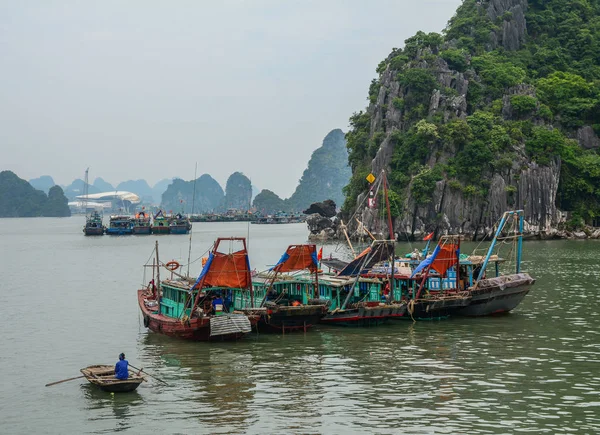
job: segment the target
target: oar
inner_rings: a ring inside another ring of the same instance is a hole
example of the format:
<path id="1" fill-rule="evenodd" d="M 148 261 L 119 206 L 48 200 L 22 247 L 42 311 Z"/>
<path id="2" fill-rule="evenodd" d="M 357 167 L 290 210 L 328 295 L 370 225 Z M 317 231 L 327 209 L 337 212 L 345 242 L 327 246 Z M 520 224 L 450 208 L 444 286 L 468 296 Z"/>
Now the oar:
<path id="1" fill-rule="evenodd" d="M 149 376 L 165 384 L 165 385 L 169 385 L 168 383 L 161 379 L 146 372 L 142 369 L 138 369 L 138 368 L 130 364 L 129 363 L 129 367 L 130 367 L 134 369 L 144 373 Z"/>
<path id="2" fill-rule="evenodd" d="M 80 376 L 70 378 L 54 382 L 46 384 L 45 386 L 47 387 L 51 386 L 65 382 L 73 380 L 78 379 L 85 377 L 84 375 L 80 375 Z"/>

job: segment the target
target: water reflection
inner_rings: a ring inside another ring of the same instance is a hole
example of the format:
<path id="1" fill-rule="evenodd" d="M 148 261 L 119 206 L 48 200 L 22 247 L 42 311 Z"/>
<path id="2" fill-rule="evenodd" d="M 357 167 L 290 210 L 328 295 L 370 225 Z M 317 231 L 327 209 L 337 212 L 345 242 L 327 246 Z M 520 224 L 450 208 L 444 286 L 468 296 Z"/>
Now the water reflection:
<path id="1" fill-rule="evenodd" d="M 131 418 L 135 416 L 137 412 L 136 408 L 144 405 L 144 398 L 136 391 L 125 393 L 111 393 L 103 391 L 89 383 L 81 385 L 81 389 L 86 402 L 84 409 L 89 415 L 88 420 L 102 423 L 103 420 L 110 423 L 106 429 L 96 430 L 95 433 L 108 433 L 124 431 L 133 428 L 135 425 Z"/>

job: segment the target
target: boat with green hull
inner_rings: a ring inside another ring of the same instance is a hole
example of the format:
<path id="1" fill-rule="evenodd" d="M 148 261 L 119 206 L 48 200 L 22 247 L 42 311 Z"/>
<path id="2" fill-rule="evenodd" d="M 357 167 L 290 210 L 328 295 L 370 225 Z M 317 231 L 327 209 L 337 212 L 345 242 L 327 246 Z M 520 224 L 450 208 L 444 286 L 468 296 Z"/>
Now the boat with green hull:
<path id="1" fill-rule="evenodd" d="M 169 218 L 169 228 L 170 234 L 188 234 L 192 227 L 189 218 L 181 213 L 177 213 L 179 214 L 174 215 Z"/>
<path id="2" fill-rule="evenodd" d="M 160 267 L 164 267 L 174 273 L 179 267 L 178 262 L 172 261 L 162 265 L 158 257 L 158 241 L 155 248 L 156 258 L 152 265 L 160 265 L 156 270 L 157 286 L 153 278 L 146 288 L 138 290 L 138 302 L 143 318 L 144 326 L 154 332 L 177 338 L 196 341 L 215 341 L 238 340 L 251 331 L 252 327 L 258 320 L 258 316 L 248 315 L 233 308 L 230 302 L 234 298 L 247 296 L 253 301 L 249 263 L 244 238 L 218 238 L 199 276 L 195 281 L 180 275 L 177 279 L 160 280 Z M 242 249 L 228 252 L 219 251 L 221 242 L 242 244 Z"/>
<path id="3" fill-rule="evenodd" d="M 234 307 L 247 313 L 261 316 L 256 325 L 256 330 L 260 332 L 268 332 L 283 333 L 301 330 L 305 332 L 309 328 L 318 323 L 326 311 L 326 301 L 320 300 L 316 297 L 318 285 L 318 262 L 315 244 L 302 244 L 300 245 L 290 245 L 279 261 L 273 268 L 254 277 L 252 284 L 254 296 L 254 303 L 248 300 L 233 300 Z M 299 276 L 289 274 L 298 271 L 309 271 Z"/>
<path id="4" fill-rule="evenodd" d="M 151 234 L 151 224 L 150 217 L 145 211 L 141 211 L 136 214 L 133 220 L 133 226 L 132 230 L 133 234 L 142 234 L 147 235 Z"/>
<path id="5" fill-rule="evenodd" d="M 102 216 L 98 211 L 94 211 L 88 216 L 86 216 L 86 222 L 83 231 L 86 236 L 97 235 L 103 235 L 106 229 L 107 228 L 103 225 Z"/>
<path id="6" fill-rule="evenodd" d="M 151 230 L 152 234 L 169 234 L 170 232 L 169 220 L 161 209 L 153 216 L 152 228 Z"/>

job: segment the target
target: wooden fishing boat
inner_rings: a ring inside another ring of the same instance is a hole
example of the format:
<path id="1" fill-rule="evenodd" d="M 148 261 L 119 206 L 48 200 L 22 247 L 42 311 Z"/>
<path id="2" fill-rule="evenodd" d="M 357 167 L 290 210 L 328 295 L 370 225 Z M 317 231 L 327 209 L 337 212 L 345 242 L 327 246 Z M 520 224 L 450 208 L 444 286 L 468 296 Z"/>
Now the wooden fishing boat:
<path id="1" fill-rule="evenodd" d="M 114 215 L 110 217 L 109 227 L 106 230 L 106 234 L 111 235 L 127 235 L 132 234 L 133 224 L 132 220 L 130 216 L 120 215 Z"/>
<path id="2" fill-rule="evenodd" d="M 315 244 L 304 244 L 302 245 L 290 245 L 277 264 L 270 270 L 253 278 L 254 303 L 248 298 L 237 298 L 233 300 L 234 307 L 247 313 L 260 316 L 255 329 L 260 332 L 268 332 L 283 333 L 291 331 L 304 331 L 316 324 L 325 315 L 327 308 L 326 301 L 317 299 L 318 279 L 318 260 Z M 295 276 L 289 275 L 289 272 L 309 270 L 310 275 Z"/>
<path id="3" fill-rule="evenodd" d="M 151 234 L 151 226 L 150 217 L 145 211 L 141 211 L 136 214 L 133 220 L 133 226 L 132 230 L 133 234 L 143 234 L 147 235 Z"/>
<path id="4" fill-rule="evenodd" d="M 160 281 L 160 268 L 156 269 L 158 286 L 154 286 L 154 277 L 146 289 L 138 290 L 138 302 L 143 316 L 144 326 L 154 332 L 177 338 L 198 341 L 238 340 L 251 331 L 252 325 L 258 321 L 258 316 L 250 315 L 234 310 L 232 306 L 226 302 L 235 294 L 252 294 L 251 277 L 246 246 L 244 238 L 218 238 L 196 282 L 184 278 Z M 222 241 L 242 243 L 242 249 L 226 253 L 218 251 Z M 173 273 L 179 265 L 169 261 L 165 266 Z M 161 264 L 158 257 L 158 243 L 156 243 L 156 266 Z"/>
<path id="5" fill-rule="evenodd" d="M 102 222 L 102 218 L 101 214 L 97 211 L 93 211 L 89 216 L 86 216 L 86 223 L 83 229 L 83 231 L 86 236 L 93 235 L 103 235 L 106 229 Z"/>
<path id="6" fill-rule="evenodd" d="M 90 383 L 100 388 L 101 390 L 114 393 L 119 392 L 130 392 L 135 390 L 145 379 L 142 375 L 138 375 L 131 369 L 129 369 L 129 378 L 125 380 L 115 378 L 115 370 L 114 366 L 108 365 L 93 365 L 80 369 L 80 371 Z"/>
<path id="7" fill-rule="evenodd" d="M 470 256 L 469 285 L 467 289 L 471 297 L 471 304 L 458 311 L 457 315 L 470 316 L 484 316 L 494 314 L 507 313 L 517 307 L 530 290 L 531 286 L 535 283 L 535 279 L 521 270 L 522 248 L 524 220 L 524 210 L 506 211 L 500 221 L 497 230 L 484 258 L 478 262 L 476 257 Z M 515 267 L 514 273 L 500 274 L 500 264 L 503 260 L 493 254 L 498 242 L 506 243 L 512 241 L 512 250 L 515 254 L 514 263 Z M 494 265 L 493 273 L 487 270 L 490 264 Z"/>
<path id="8" fill-rule="evenodd" d="M 387 322 L 390 318 L 406 316 L 407 308 L 404 304 L 392 303 L 386 292 L 387 284 L 390 279 L 391 274 L 383 274 L 379 276 L 369 276 L 369 272 L 375 265 L 392 258 L 395 244 L 393 240 L 374 240 L 371 245 L 349 263 L 338 262 L 341 269 L 336 275 L 325 275 L 320 278 L 319 298 L 330 301 L 328 312 L 320 321 L 325 324 L 348 326 L 376 326 Z"/>
<path id="9" fill-rule="evenodd" d="M 529 274 L 521 271 L 522 237 L 524 219 L 522 210 L 505 212 L 485 256 L 460 256 L 460 240 L 458 236 L 442 236 L 432 254 L 417 265 L 410 278 L 402 280 L 399 284 L 402 290 L 401 297 L 409 301 L 415 313 L 419 316 L 425 317 L 437 311 L 446 315 L 481 316 L 508 312 L 514 309 L 523 299 L 535 281 Z M 515 269 L 514 273 L 501 273 L 501 265 L 506 261 L 495 253 L 497 241 L 513 241 L 513 248 Z M 432 297 L 435 301 L 433 307 L 418 307 L 425 300 Z M 417 285 L 411 285 L 411 279 L 415 277 L 421 282 Z M 495 266 L 493 271 L 488 270 L 491 265 Z"/>
<path id="10" fill-rule="evenodd" d="M 320 298 L 329 301 L 327 314 L 321 319 L 321 323 L 330 325 L 368 327 L 380 325 L 387 322 L 390 318 L 407 316 L 406 305 L 388 303 L 383 296 L 383 281 L 377 278 L 334 276 L 320 276 Z"/>
<path id="11" fill-rule="evenodd" d="M 164 214 L 162 210 L 159 210 L 153 217 L 152 230 L 152 234 L 170 234 L 169 220 Z"/>
<path id="12" fill-rule="evenodd" d="M 169 218 L 169 228 L 170 234 L 188 234 L 192 227 L 189 218 L 179 213 Z"/>

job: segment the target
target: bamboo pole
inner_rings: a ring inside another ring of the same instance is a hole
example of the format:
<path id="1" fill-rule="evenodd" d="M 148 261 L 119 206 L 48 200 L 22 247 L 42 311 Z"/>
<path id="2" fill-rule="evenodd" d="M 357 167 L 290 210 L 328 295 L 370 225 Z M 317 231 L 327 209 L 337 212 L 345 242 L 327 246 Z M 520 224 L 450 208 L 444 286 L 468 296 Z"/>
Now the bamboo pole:
<path id="1" fill-rule="evenodd" d="M 353 247 L 349 237 L 346 230 L 346 226 L 343 221 L 342 219 L 341 222 L 341 227 L 342 229 L 349 246 L 353 254 L 354 258 L 356 258 L 356 253 Z"/>

